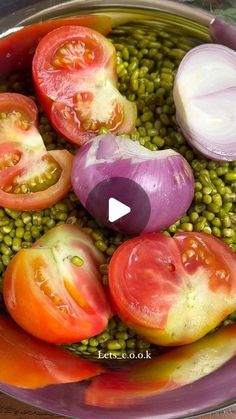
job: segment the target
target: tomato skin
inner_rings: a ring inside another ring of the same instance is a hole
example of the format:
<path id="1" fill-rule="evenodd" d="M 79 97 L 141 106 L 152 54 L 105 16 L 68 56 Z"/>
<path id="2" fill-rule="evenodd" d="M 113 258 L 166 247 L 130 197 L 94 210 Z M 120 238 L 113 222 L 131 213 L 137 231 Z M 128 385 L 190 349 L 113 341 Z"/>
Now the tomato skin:
<path id="1" fill-rule="evenodd" d="M 112 257 L 109 267 L 109 286 L 113 303 L 120 317 L 132 328 L 138 333 L 152 343 L 167 346 L 180 345 L 190 343 L 202 337 L 215 327 L 236 309 L 236 299 L 235 295 L 236 283 L 236 256 L 222 241 L 203 233 L 179 233 L 173 238 L 167 237 L 160 233 L 152 233 L 129 240 L 119 247 Z"/>
<path id="2" fill-rule="evenodd" d="M 134 404 L 138 404 L 141 399 L 176 389 L 183 386 L 191 383 L 211 373 L 228 361 L 236 354 L 236 324 L 225 327 L 189 345 L 173 349 L 162 355 L 157 356 L 149 360 L 136 362 L 132 365 L 119 370 L 106 373 L 99 377 L 95 378 L 86 390 L 85 397 L 85 401 L 89 406 L 93 406 L 107 408 L 116 408 L 127 407 Z"/>
<path id="3" fill-rule="evenodd" d="M 137 115 L 136 105 L 121 95 L 117 89 L 116 52 L 111 42 L 102 35 L 91 29 L 83 27 L 70 26 L 56 29 L 45 36 L 38 45 L 33 61 L 33 77 L 38 97 L 54 128 L 72 142 L 78 145 L 82 145 L 98 134 L 99 130 L 104 126 L 112 132 L 130 133 L 134 128 Z"/>
<path id="4" fill-rule="evenodd" d="M 81 16 L 58 19 L 38 23 L 26 26 L 0 40 L 0 54 L 1 58 L 0 67 L 0 73 L 2 77 L 4 77 L 15 71 L 30 67 L 36 47 L 43 36 L 44 36 L 49 32 L 61 26 L 67 26 L 76 25 L 90 27 L 106 35 L 111 29 L 111 17 L 106 16 L 87 15 L 89 16 Z"/>
<path id="5" fill-rule="evenodd" d="M 29 249 L 21 249 L 9 264 L 5 273 L 3 291 L 5 304 L 10 314 L 21 327 L 33 335 L 45 341 L 58 344 L 75 342 L 92 337 L 105 329 L 112 314 L 112 311 L 102 286 L 99 270 L 99 264 L 104 262 L 104 257 L 95 247 L 90 236 L 78 227 L 70 225 L 62 225 L 51 230 Z M 74 255 L 82 258 L 83 263 L 81 267 L 75 266 L 70 260 Z"/>
<path id="6" fill-rule="evenodd" d="M 24 331 L 6 315 L 0 314 L 0 382 L 4 384 L 10 385 L 27 389 L 34 389 L 44 387 L 48 385 L 77 382 L 88 379 L 103 372 L 103 368 L 99 365 L 85 360 L 51 344 L 43 342 L 29 335 Z"/>
<path id="7" fill-rule="evenodd" d="M 6 113 L 6 118 L 0 119 L 0 205 L 7 208 L 26 211 L 44 209 L 64 198 L 71 188 L 70 171 L 71 173 L 73 155 L 66 150 L 56 150 L 49 152 L 46 149 L 42 138 L 37 127 L 37 119 L 38 111 L 36 105 L 31 99 L 20 94 L 12 93 L 2 93 L 0 96 L 0 112 Z M 60 168 L 60 174 L 56 182 L 43 190 L 26 193 L 18 193 L 8 192 L 6 188 L 12 186 L 21 176 L 30 178 L 36 170 L 36 175 L 42 174 L 40 171 L 44 164 L 47 171 L 48 165 L 44 163 L 48 159 Z M 4 167 L 4 161 L 8 155 L 10 164 Z M 18 160 L 12 165 L 10 160 L 17 157 Z"/>

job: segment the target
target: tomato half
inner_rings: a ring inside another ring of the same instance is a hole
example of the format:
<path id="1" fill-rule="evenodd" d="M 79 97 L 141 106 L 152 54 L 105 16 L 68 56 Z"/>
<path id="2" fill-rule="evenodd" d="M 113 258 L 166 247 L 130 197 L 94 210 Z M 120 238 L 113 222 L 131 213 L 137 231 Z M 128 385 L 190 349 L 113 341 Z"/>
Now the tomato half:
<path id="1" fill-rule="evenodd" d="M 8 75 L 12 72 L 30 67 L 36 47 L 43 36 L 44 36 L 49 32 L 61 26 L 67 26 L 76 25 L 90 27 L 101 33 L 106 34 L 111 31 L 111 17 L 106 16 L 87 15 L 89 16 L 68 17 L 70 18 L 57 19 L 30 25 L 19 29 L 18 31 L 11 34 L 0 40 L 0 55 L 1 59 L 0 64 L 0 71 L 1 77 Z"/>
<path id="2" fill-rule="evenodd" d="M 4 384 L 30 389 L 40 388 L 48 385 L 75 382 L 88 379 L 103 372 L 103 368 L 99 365 L 85 360 L 51 344 L 43 342 L 29 335 L 14 323 L 11 319 L 0 313 L 0 382 Z"/>
<path id="3" fill-rule="evenodd" d="M 61 225 L 51 230 L 34 244 L 32 248 L 20 250 L 8 266 L 4 278 L 3 293 L 6 306 L 11 315 L 20 326 L 33 335 L 45 341 L 56 343 L 70 343 L 89 338 L 103 331 L 106 327 L 111 316 L 111 309 L 101 282 L 101 276 L 99 272 L 99 264 L 104 262 L 104 256 L 96 248 L 90 236 L 78 227 L 71 225 Z"/>
<path id="4" fill-rule="evenodd" d="M 58 150 L 47 152 L 41 136 L 37 128 L 37 107 L 31 99 L 19 94 L 11 93 L 2 93 L 0 96 L 0 205 L 9 208 L 17 210 L 36 210 L 48 207 L 59 201 L 68 193 L 71 188 L 71 182 L 70 178 L 72 163 L 72 155 L 66 150 Z"/>
<path id="5" fill-rule="evenodd" d="M 55 128 L 73 142 L 80 145 L 97 134 L 102 126 L 113 132 L 131 132 L 135 125 L 136 113 L 136 105 L 121 95 L 117 89 L 116 58 L 115 49 L 111 42 L 102 35 L 89 28 L 74 26 L 62 27 L 51 32 L 42 39 L 37 47 L 33 61 L 33 77 L 40 101 Z"/>
<path id="6" fill-rule="evenodd" d="M 129 240 L 120 246 L 112 257 L 109 268 L 109 285 L 112 298 L 119 315 L 135 330 L 151 342 L 162 345 L 179 345 L 189 343 L 199 339 L 215 327 L 231 313 L 236 309 L 236 255 L 222 241 L 203 233 L 179 233 L 173 239 L 160 233 L 154 233 Z"/>
<path id="7" fill-rule="evenodd" d="M 85 400 L 88 405 L 109 408 L 117 408 L 126 407 L 133 404 L 137 404 L 140 399 L 176 389 L 200 379 L 216 370 L 233 357 L 236 353 L 236 324 L 221 329 L 212 334 L 207 336 L 196 342 L 186 346 L 173 349 L 162 355 L 155 357 L 151 360 L 135 362 L 132 366 L 107 373 L 97 378 L 95 378 L 86 390 L 85 396 Z"/>

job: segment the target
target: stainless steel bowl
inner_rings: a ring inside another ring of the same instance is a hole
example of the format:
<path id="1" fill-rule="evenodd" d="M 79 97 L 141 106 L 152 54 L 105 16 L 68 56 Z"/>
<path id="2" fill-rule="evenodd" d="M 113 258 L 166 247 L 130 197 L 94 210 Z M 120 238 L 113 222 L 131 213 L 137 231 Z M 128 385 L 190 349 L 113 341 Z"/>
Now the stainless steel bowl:
<path id="1" fill-rule="evenodd" d="M 157 395 L 142 401 L 138 406 L 134 405 L 127 410 L 111 410 L 86 406 L 83 401 L 83 393 L 87 383 L 82 383 L 52 386 L 37 390 L 25 390 L 4 385 L 0 385 L 0 390 L 22 401 L 67 417 L 72 417 L 86 419 L 101 419 L 110 418 L 114 419 L 127 418 L 152 418 L 165 419 L 190 417 L 217 410 L 223 407 L 232 405 L 236 400 L 236 357 L 220 369 L 206 377 L 192 384 L 161 395 Z M 210 41 L 209 27 L 213 17 L 210 13 L 178 2 L 165 0 L 122 0 L 118 1 L 106 0 L 75 0 L 62 2 L 55 0 L 48 0 L 40 2 L 25 0 L 14 0 L 9 3 L 5 0 L 1 0 L 0 7 L 0 34 L 4 35 L 17 26 L 23 26 L 27 24 L 61 16 L 83 14 L 108 14 L 112 16 L 114 25 L 130 22 L 144 22 L 154 24 L 169 31 L 183 33 L 198 39 L 199 43 Z"/>

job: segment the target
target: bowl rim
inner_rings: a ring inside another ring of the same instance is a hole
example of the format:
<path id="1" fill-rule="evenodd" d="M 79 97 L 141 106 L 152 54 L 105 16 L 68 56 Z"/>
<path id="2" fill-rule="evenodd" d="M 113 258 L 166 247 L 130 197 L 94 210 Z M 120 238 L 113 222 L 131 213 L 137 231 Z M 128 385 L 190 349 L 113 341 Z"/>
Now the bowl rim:
<path id="1" fill-rule="evenodd" d="M 107 7 L 112 8 L 118 8 L 122 6 L 123 9 L 127 9 L 131 8 L 136 9 L 142 9 L 166 12 L 167 13 L 185 18 L 194 21 L 208 28 L 216 18 L 212 13 L 188 3 L 184 3 L 183 1 L 163 0 L 71 0 L 61 2 L 57 0 L 44 0 L 41 2 L 37 1 L 34 5 L 23 8 L 1 18 L 0 19 L 0 27 L 3 33 L 12 28 L 21 27 L 32 23 L 36 21 L 40 21 L 49 19 L 53 17 L 60 17 L 62 14 L 64 9 L 66 8 L 68 13 L 78 13 L 78 5 L 80 14 L 84 10 L 103 9 Z"/>
<path id="2" fill-rule="evenodd" d="M 132 8 L 137 9 L 160 11 L 185 18 L 191 20 L 204 26 L 209 29 L 216 16 L 204 10 L 192 5 L 171 0 L 95 0 L 70 0 L 57 3 L 57 0 L 44 0 L 29 7 L 23 8 L 4 17 L 0 18 L 0 28 L 3 28 L 2 36 L 31 23 L 49 19 L 53 16 L 56 18 L 61 16 L 65 8 L 70 15 L 77 10 L 77 15 L 82 14 L 83 10 L 93 12 L 93 8 L 96 8 L 95 13 L 106 8 L 118 8 L 122 6 L 123 10 Z M 201 417 L 212 413 L 221 412 L 228 408 L 236 406 L 236 398 L 231 399 L 214 407 L 210 407 L 195 414 L 178 417 L 181 419 L 188 419 Z M 59 411 L 39 407 L 36 402 L 28 402 L 17 396 L 12 395 L 10 390 L 1 389 L 2 385 L 0 382 L 0 391 L 8 396 L 12 397 L 16 400 L 26 403 L 30 406 L 41 409 L 47 412 L 61 414 Z M 75 418 L 72 416 L 66 416 L 69 418 Z M 79 5 L 79 14 L 78 12 Z"/>

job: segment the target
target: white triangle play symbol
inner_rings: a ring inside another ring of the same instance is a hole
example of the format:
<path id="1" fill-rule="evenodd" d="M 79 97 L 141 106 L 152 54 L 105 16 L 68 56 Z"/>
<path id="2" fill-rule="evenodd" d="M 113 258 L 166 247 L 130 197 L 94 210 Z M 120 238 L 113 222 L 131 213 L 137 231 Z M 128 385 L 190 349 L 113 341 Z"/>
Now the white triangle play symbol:
<path id="1" fill-rule="evenodd" d="M 109 222 L 113 222 L 121 218 L 127 214 L 131 212 L 131 208 L 128 206 L 119 201 L 114 198 L 109 198 L 109 206 L 108 210 Z"/>

